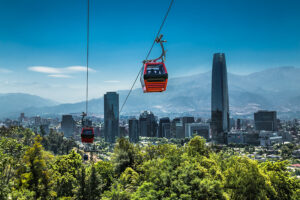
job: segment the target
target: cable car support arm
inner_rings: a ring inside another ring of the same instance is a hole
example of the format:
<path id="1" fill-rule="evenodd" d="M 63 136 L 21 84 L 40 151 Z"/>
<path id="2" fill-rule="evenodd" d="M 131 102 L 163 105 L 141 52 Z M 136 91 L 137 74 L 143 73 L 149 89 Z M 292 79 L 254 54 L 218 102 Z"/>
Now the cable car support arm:
<path id="1" fill-rule="evenodd" d="M 152 62 L 157 62 L 158 60 L 162 60 L 162 62 L 164 62 L 166 57 L 166 52 L 163 45 L 164 42 L 168 42 L 166 40 L 162 40 L 163 35 L 161 34 L 160 36 L 155 39 L 156 44 L 157 43 L 161 43 L 160 44 L 162 51 L 161 56 L 155 59 L 149 60 L 144 60 L 143 63 Z"/>

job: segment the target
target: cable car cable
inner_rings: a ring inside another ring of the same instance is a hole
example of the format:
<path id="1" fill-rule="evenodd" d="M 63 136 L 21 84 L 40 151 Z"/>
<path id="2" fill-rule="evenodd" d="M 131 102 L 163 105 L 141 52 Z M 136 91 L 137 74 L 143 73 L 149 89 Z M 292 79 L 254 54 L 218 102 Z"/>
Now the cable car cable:
<path id="1" fill-rule="evenodd" d="M 87 66 L 86 71 L 86 116 L 88 113 L 88 84 L 89 76 L 88 72 L 89 58 L 89 0 L 87 0 L 87 44 L 86 65 Z"/>
<path id="2" fill-rule="evenodd" d="M 166 13 L 164 17 L 160 27 L 153 42 L 151 47 L 145 59 L 146 61 L 150 55 L 156 41 L 156 39 L 159 35 L 164 25 L 168 15 L 170 11 L 173 4 L 174 0 L 171 0 L 170 4 Z M 119 112 L 119 116 L 121 112 L 122 112 L 123 108 L 127 101 L 137 80 L 141 73 L 143 68 L 143 66 L 142 66 L 138 73 L 136 78 L 133 83 L 133 84 L 126 97 Z"/>
<path id="3" fill-rule="evenodd" d="M 89 0 L 87 0 L 87 40 L 86 63 L 86 110 L 85 114 L 83 111 L 82 116 L 82 124 L 81 139 L 82 143 L 93 143 L 94 139 L 94 131 L 93 127 L 90 126 L 84 118 L 87 116 L 88 110 L 88 91 L 89 69 L 89 30 Z"/>

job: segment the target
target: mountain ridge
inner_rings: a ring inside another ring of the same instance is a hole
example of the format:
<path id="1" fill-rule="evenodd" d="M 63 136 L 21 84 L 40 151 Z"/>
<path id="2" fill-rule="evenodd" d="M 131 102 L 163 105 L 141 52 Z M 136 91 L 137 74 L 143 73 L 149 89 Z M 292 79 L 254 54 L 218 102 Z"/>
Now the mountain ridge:
<path id="1" fill-rule="evenodd" d="M 287 66 L 283 67 L 271 68 L 245 75 L 240 75 L 228 73 L 229 98 L 230 112 L 232 116 L 248 116 L 259 109 L 268 109 L 277 110 L 280 112 L 295 112 L 300 111 L 300 102 L 297 100 L 300 99 L 300 68 Z M 175 113 L 190 113 L 205 117 L 210 117 L 211 80 L 211 71 L 183 77 L 175 77 L 169 79 L 167 91 L 162 93 L 143 94 L 142 90 L 139 88 L 133 90 L 121 114 L 126 115 L 136 115 L 143 110 L 150 110 L 159 116 L 168 115 Z M 79 102 L 77 103 L 71 103 L 55 105 L 49 105 L 36 108 L 24 108 L 22 111 L 31 115 L 49 115 L 54 114 L 58 115 L 70 113 L 81 113 L 85 108 L 85 102 Z M 89 101 L 89 110 L 95 114 L 103 114 L 103 96 Z M 120 96 L 120 106 L 121 106 L 129 90 L 121 90 L 117 91 Z M 17 115 L 18 110 L 7 114 L 13 115 Z"/>

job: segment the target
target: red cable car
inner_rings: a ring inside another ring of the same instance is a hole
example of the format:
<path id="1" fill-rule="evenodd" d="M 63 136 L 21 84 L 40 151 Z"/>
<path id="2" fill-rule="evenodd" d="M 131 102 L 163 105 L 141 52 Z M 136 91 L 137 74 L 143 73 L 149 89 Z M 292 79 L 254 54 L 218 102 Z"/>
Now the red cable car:
<path id="1" fill-rule="evenodd" d="M 168 79 L 168 75 L 167 70 L 165 66 L 164 62 L 148 62 L 144 64 L 144 70 L 142 78 L 143 86 L 143 90 L 145 93 L 150 92 L 162 92 L 166 90 Z"/>
<path id="2" fill-rule="evenodd" d="M 82 143 L 93 143 L 94 139 L 94 129 L 91 127 L 83 127 L 81 133 L 81 139 Z"/>
<path id="3" fill-rule="evenodd" d="M 142 88 L 144 93 L 153 92 L 162 92 L 166 90 L 167 86 L 168 79 L 168 75 L 166 67 L 164 63 L 165 57 L 165 52 L 164 48 L 163 43 L 167 41 L 163 40 L 162 39 L 163 35 L 160 35 L 155 41 L 156 43 L 160 43 L 162 50 L 162 52 L 161 56 L 156 59 L 150 60 L 146 60 L 144 61 L 143 72 L 140 79 L 141 80 Z M 156 61 L 161 60 L 161 63 Z"/>
<path id="4" fill-rule="evenodd" d="M 82 116 L 82 128 L 83 126 L 81 133 L 81 139 L 82 143 L 93 143 L 94 139 L 94 128 L 87 125 L 87 120 L 86 122 L 85 118 L 87 115 L 87 114 L 83 112 L 81 116 Z"/>

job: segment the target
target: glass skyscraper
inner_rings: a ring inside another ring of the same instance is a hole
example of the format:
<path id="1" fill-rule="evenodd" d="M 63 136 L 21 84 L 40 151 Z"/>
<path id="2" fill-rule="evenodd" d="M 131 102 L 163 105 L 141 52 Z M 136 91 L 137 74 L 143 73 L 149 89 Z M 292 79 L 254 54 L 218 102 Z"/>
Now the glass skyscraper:
<path id="1" fill-rule="evenodd" d="M 105 141 L 107 142 L 114 143 L 116 137 L 119 137 L 119 94 L 118 94 L 115 92 L 107 92 L 104 96 L 104 129 Z"/>
<path id="2" fill-rule="evenodd" d="M 137 143 L 139 140 L 139 120 L 136 119 L 136 118 L 133 118 L 129 119 L 129 138 L 130 142 L 132 142 Z"/>
<path id="3" fill-rule="evenodd" d="M 225 54 L 223 53 L 215 53 L 213 57 L 212 76 L 211 111 L 211 119 L 212 139 L 215 143 L 222 144 L 227 144 L 227 134 L 229 130 L 229 109 L 228 90 L 227 71 L 226 67 Z"/>

